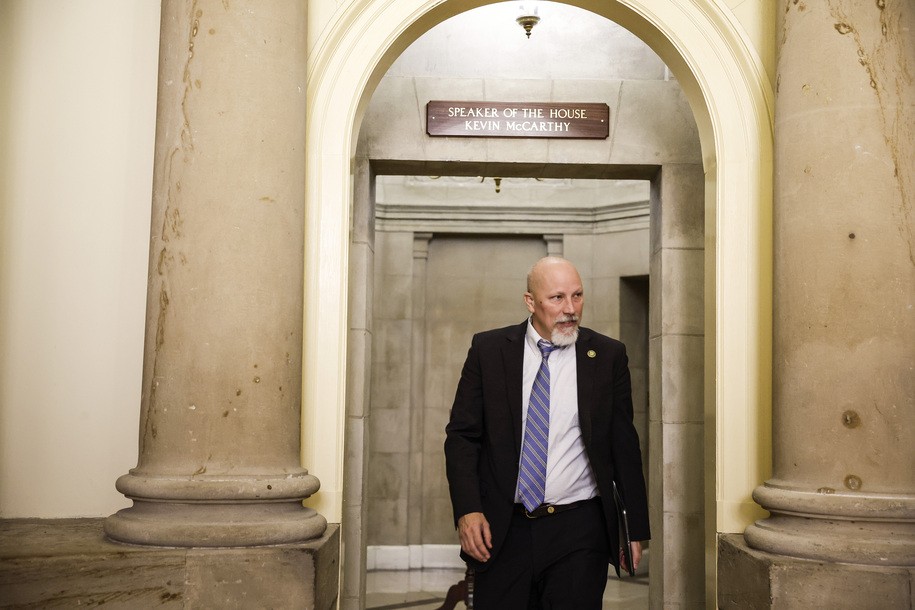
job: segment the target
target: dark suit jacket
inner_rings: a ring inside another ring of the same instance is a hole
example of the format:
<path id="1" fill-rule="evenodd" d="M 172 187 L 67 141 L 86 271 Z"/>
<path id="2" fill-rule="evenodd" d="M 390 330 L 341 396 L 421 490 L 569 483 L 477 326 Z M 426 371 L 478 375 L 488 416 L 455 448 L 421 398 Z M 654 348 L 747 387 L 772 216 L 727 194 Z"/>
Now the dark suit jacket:
<path id="1" fill-rule="evenodd" d="M 497 556 L 512 517 L 522 440 L 522 381 L 524 341 L 527 325 L 527 320 L 521 324 L 474 335 L 461 375 L 446 432 L 445 450 L 446 468 L 455 522 L 466 513 L 483 512 L 490 524 L 493 542 L 490 561 L 482 564 L 462 552 L 462 556 L 475 570 L 484 570 Z M 632 422 L 633 412 L 628 358 L 623 343 L 581 327 L 576 346 L 579 421 L 584 443 L 596 480 L 608 526 L 609 549 L 619 548 L 616 511 L 611 484 L 615 478 L 627 505 L 632 540 L 646 540 L 650 538 L 645 487 L 637 433 Z M 611 562 L 617 564 L 617 552 L 611 552 Z"/>

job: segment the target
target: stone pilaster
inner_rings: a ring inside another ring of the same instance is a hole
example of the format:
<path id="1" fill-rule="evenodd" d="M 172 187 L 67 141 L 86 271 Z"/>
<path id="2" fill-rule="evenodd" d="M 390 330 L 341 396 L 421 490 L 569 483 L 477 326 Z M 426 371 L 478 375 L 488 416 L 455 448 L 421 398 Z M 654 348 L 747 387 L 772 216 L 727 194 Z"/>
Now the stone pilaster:
<path id="1" fill-rule="evenodd" d="M 746 529 L 746 543 L 777 561 L 787 556 L 824 561 L 831 571 L 844 571 L 843 563 L 896 568 L 915 565 L 915 350 L 915 220 L 913 214 L 915 178 L 915 5 L 909 0 L 830 0 L 822 2 L 783 2 L 779 14 L 775 168 L 773 477 L 755 491 L 754 498 L 772 514 Z M 822 587 L 822 607 L 846 607 L 833 587 Z M 907 607 L 913 600 L 900 598 L 886 607 Z"/>
<path id="2" fill-rule="evenodd" d="M 354 165 L 352 229 L 349 259 L 350 271 L 349 278 L 346 407 L 346 416 L 343 506 L 340 610 L 358 610 L 364 606 L 366 576 L 367 504 L 365 500 L 368 468 L 370 437 L 369 415 L 372 363 L 373 311 L 374 243 L 374 177 L 367 158 L 358 151 Z"/>
<path id="3" fill-rule="evenodd" d="M 704 602 L 704 502 L 705 484 L 703 447 L 705 443 L 703 350 L 705 342 L 704 305 L 704 172 L 700 164 L 666 164 L 651 183 L 651 252 L 650 259 L 648 459 L 649 506 L 652 534 L 649 558 L 651 608 L 700 607 Z"/>
<path id="4" fill-rule="evenodd" d="M 426 402 L 425 397 L 426 373 L 426 305 L 427 265 L 429 253 L 429 244 L 433 237 L 432 233 L 418 232 L 413 234 L 413 243 L 411 312 L 410 405 L 410 449 L 409 472 L 408 509 L 410 516 L 407 527 L 407 543 L 411 549 L 410 568 L 422 567 L 421 557 L 414 557 L 414 548 L 418 549 L 423 544 L 425 456 L 424 447 Z"/>
<path id="5" fill-rule="evenodd" d="M 162 5 L 158 106 L 145 352 L 138 465 L 117 481 L 118 489 L 135 503 L 107 519 L 105 533 L 116 541 L 165 546 L 247 546 L 296 542 L 321 536 L 327 521 L 301 502 L 318 489 L 319 481 L 300 466 L 300 417 L 303 285 L 306 40 L 306 0 L 219 2 L 215 0 L 165 0 Z"/>
<path id="6" fill-rule="evenodd" d="M 563 257 L 564 249 L 564 234 L 544 234 L 543 237 L 547 250 L 547 256 Z"/>

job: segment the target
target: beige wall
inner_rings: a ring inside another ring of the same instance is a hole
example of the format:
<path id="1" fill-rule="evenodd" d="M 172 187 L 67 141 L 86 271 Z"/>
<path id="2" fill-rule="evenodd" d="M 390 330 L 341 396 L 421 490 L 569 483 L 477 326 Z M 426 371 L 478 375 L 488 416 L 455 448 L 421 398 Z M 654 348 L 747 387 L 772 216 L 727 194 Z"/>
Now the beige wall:
<path id="1" fill-rule="evenodd" d="M 63 2 L 48 0 L 0 1 L 0 173 L 0 517 L 53 517 L 106 515 L 130 503 L 114 487 L 114 480 L 136 464 L 148 260 L 159 21 L 159 1 L 84 0 Z"/>

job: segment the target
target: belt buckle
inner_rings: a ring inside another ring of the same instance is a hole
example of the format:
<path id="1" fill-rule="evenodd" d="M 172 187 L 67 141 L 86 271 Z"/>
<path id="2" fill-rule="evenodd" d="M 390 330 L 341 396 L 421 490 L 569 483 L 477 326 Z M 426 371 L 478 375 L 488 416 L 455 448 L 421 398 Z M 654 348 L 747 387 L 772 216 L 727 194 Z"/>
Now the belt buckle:
<path id="1" fill-rule="evenodd" d="M 535 515 L 530 511 L 524 507 L 524 512 L 525 516 L 529 519 L 537 519 L 542 515 Z M 546 515 L 553 515 L 556 511 L 555 505 L 546 505 Z M 543 507 L 543 504 L 535 509 L 535 511 Z"/>

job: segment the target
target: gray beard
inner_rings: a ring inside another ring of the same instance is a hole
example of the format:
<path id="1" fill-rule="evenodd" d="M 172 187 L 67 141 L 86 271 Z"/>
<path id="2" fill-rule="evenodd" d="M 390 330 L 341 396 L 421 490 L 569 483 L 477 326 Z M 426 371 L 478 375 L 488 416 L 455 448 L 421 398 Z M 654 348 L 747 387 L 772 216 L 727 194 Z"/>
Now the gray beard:
<path id="1" fill-rule="evenodd" d="M 576 326 L 573 332 L 569 334 L 562 333 L 559 329 L 554 329 L 551 334 L 551 343 L 557 346 L 564 347 L 572 345 L 576 342 L 579 334 L 579 328 Z"/>

